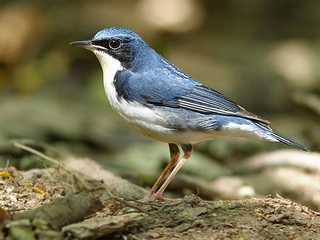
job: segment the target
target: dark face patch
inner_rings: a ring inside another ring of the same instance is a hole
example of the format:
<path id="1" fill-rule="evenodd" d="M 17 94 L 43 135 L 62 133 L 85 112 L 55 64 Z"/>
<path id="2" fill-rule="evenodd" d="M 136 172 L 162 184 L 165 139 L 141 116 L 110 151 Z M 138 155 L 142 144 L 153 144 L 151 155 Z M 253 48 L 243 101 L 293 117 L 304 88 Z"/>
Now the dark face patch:
<path id="1" fill-rule="evenodd" d="M 132 62 L 134 58 L 134 54 L 133 49 L 131 45 L 133 44 L 131 39 L 129 38 L 109 38 L 111 39 L 93 40 L 92 41 L 93 44 L 96 45 L 103 47 L 105 49 L 97 49 L 97 50 L 106 52 L 108 54 L 121 62 L 123 68 L 127 69 L 131 67 Z"/>

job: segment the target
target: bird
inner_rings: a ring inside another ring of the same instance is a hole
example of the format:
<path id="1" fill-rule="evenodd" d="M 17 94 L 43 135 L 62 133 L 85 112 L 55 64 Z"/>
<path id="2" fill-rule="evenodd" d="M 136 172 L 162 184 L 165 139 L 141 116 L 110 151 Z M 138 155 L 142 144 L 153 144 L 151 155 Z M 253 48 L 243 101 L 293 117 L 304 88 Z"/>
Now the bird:
<path id="1" fill-rule="evenodd" d="M 278 135 L 269 127 L 269 121 L 248 111 L 219 92 L 212 89 L 197 81 L 164 58 L 153 49 L 136 33 L 128 29 L 116 27 L 110 27 L 100 31 L 90 40 L 72 42 L 71 45 L 92 51 L 98 59 L 102 68 L 104 89 L 107 97 L 113 110 L 119 114 L 129 126 L 147 138 L 168 143 L 171 159 L 144 199 L 145 201 L 165 200 L 163 193 L 176 174 L 190 157 L 193 151 L 193 145 L 200 142 L 223 137 L 241 137 L 272 142 L 279 142 L 304 151 L 309 151 L 306 147 Z M 183 155 L 180 160 L 179 145 L 183 151 Z"/>

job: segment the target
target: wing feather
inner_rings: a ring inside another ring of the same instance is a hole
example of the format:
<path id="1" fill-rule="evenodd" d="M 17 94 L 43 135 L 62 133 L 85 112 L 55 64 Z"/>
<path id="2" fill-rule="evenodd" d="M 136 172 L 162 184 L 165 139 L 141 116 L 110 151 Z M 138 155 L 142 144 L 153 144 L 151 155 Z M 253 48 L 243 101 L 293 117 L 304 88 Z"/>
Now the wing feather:
<path id="1" fill-rule="evenodd" d="M 198 85 L 193 88 L 193 91 L 189 94 L 181 96 L 177 99 L 180 107 L 191 110 L 203 113 L 210 114 L 220 114 L 237 116 L 255 120 L 264 124 L 268 124 L 270 122 L 254 114 L 249 112 L 237 104 L 220 93 L 209 88 L 203 85 Z"/>

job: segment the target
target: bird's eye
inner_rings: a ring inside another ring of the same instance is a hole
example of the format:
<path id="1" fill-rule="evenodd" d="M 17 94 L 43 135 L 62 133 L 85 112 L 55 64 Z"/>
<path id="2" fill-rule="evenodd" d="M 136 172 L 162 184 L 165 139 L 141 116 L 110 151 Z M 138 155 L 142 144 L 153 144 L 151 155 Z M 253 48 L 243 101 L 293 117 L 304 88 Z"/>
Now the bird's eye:
<path id="1" fill-rule="evenodd" d="M 116 49 L 120 47 L 121 45 L 121 41 L 117 39 L 111 39 L 109 42 L 109 47 L 113 49 Z"/>

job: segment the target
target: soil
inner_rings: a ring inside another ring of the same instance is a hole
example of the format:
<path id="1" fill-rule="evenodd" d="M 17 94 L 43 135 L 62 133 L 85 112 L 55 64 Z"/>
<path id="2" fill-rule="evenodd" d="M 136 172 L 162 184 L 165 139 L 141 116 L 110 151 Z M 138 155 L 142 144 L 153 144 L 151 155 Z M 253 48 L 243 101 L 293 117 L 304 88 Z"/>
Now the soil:
<path id="1" fill-rule="evenodd" d="M 127 200 L 109 192 L 107 184 L 97 180 L 93 176 L 89 177 L 81 174 L 58 168 L 36 169 L 24 172 L 16 170 L 13 166 L 5 169 L 0 169 L 1 174 L 0 181 L 0 225 L 2 229 L 0 237 L 8 239 L 317 239 L 320 235 L 320 218 L 317 213 L 301 205 L 280 197 L 272 198 L 225 201 L 205 201 L 194 195 L 188 195 L 182 199 L 159 201 L 149 203 L 133 200 Z M 44 206 L 51 206 L 57 216 L 50 218 L 49 210 L 45 210 L 45 217 L 41 217 L 38 210 L 44 210 Z M 69 202 L 58 205 L 57 199 L 68 199 Z M 84 198 L 95 199 L 86 203 L 81 207 L 81 203 Z M 64 215 L 62 214 L 76 205 L 71 214 Z M 79 209 L 83 211 L 75 218 Z M 74 204 L 70 196 L 76 199 Z M 58 219 L 59 224 L 53 223 Z M 75 192 L 82 192 L 81 196 Z M 91 202 L 96 205 L 92 208 Z M 89 213 L 84 209 L 89 208 Z M 73 218 L 68 220 L 69 215 Z M 62 210 L 66 206 L 66 211 Z"/>

